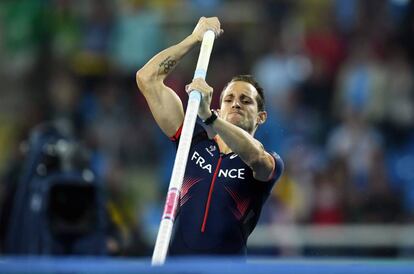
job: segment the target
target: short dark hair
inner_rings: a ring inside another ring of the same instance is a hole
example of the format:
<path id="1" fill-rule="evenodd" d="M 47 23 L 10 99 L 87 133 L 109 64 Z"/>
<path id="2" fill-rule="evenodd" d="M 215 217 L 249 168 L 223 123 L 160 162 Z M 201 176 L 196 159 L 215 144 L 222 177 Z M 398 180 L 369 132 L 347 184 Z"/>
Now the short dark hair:
<path id="1" fill-rule="evenodd" d="M 230 83 L 237 81 L 241 81 L 249 83 L 254 86 L 258 93 L 258 95 L 256 98 L 257 103 L 258 107 L 258 111 L 264 111 L 265 109 L 265 100 L 264 93 L 263 89 L 252 75 L 236 75 L 229 81 L 223 89 L 223 90 L 220 97 L 220 106 L 222 101 L 224 93 L 223 92 L 227 87 Z"/>

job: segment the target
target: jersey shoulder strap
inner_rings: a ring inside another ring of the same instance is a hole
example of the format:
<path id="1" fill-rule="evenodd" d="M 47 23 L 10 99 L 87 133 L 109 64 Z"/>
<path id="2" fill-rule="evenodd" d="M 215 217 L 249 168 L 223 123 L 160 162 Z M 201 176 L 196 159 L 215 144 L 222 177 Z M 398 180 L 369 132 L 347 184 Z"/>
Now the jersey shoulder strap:
<path id="1" fill-rule="evenodd" d="M 197 118 L 193 132 L 192 145 L 194 145 L 204 140 L 209 139 L 209 133 L 208 135 L 209 128 L 203 124 L 199 118 Z M 174 136 L 170 137 L 170 140 L 177 144 L 177 148 L 180 139 L 183 125 L 181 125 Z"/>

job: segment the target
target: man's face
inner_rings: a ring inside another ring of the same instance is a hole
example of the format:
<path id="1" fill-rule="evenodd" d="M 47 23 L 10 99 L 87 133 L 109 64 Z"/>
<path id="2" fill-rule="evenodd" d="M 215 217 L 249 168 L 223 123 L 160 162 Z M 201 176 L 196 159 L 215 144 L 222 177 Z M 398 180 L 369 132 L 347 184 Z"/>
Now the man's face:
<path id="1" fill-rule="evenodd" d="M 242 81 L 233 81 L 224 89 L 221 103 L 220 114 L 221 118 L 245 130 L 251 134 L 254 134 L 258 124 L 264 122 L 266 118 L 266 112 L 262 111 L 258 111 L 257 99 L 258 93 L 254 86 L 252 84 Z"/>

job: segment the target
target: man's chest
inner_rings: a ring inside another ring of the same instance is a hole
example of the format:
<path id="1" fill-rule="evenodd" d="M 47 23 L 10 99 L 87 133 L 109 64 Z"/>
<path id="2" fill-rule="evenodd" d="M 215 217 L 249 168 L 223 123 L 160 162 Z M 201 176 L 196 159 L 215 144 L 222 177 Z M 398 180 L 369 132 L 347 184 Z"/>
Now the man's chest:
<path id="1" fill-rule="evenodd" d="M 242 161 L 238 155 L 233 153 L 225 154 L 220 153 L 219 149 L 216 143 L 212 141 L 205 141 L 193 146 L 190 151 L 187 166 L 187 170 L 189 173 L 196 174 L 205 178 L 210 178 L 224 182 L 245 184 L 253 179 L 251 169 Z"/>

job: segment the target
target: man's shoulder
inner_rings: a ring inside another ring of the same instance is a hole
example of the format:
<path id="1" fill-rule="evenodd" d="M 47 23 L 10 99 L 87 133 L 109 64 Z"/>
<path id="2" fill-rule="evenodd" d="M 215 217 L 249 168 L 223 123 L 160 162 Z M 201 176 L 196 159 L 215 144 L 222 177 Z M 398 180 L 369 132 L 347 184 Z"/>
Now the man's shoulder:
<path id="1" fill-rule="evenodd" d="M 280 178 L 284 170 L 285 166 L 283 161 L 280 155 L 273 151 L 268 151 L 268 152 L 273 158 L 275 162 L 275 166 L 273 172 L 271 176 L 271 180 L 275 182 Z"/>
<path id="2" fill-rule="evenodd" d="M 198 118 L 197 119 L 194 127 L 193 134 L 193 138 L 198 137 L 196 138 L 207 139 L 212 139 L 212 129 L 207 126 Z M 177 131 L 174 135 L 175 136 L 170 137 L 170 140 L 178 143 L 183 133 L 183 125 L 181 125 Z"/>

